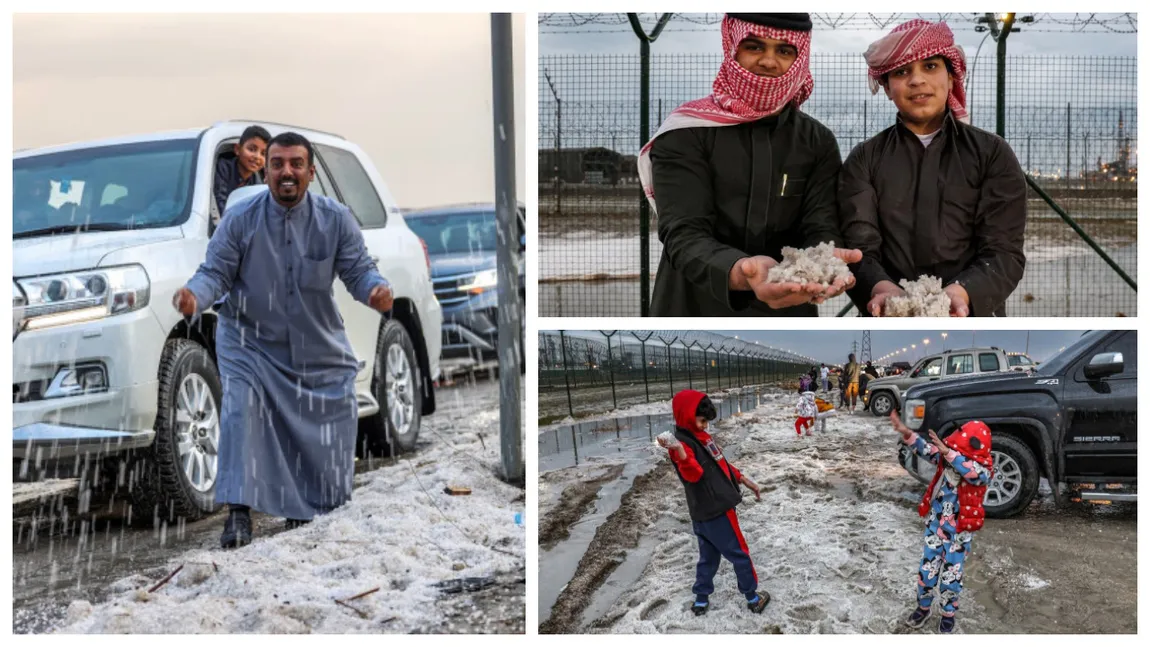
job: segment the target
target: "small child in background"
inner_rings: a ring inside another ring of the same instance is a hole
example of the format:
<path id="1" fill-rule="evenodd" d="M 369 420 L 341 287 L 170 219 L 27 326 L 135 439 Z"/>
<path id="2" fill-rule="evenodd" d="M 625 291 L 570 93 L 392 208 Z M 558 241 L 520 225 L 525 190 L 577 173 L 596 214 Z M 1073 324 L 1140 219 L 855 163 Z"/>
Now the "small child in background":
<path id="1" fill-rule="evenodd" d="M 799 393 L 804 394 L 812 390 L 812 386 L 813 382 L 812 378 L 808 374 L 804 374 L 800 376 L 799 385 Z"/>
<path id="2" fill-rule="evenodd" d="M 795 424 L 795 431 L 798 436 L 802 436 L 804 427 L 808 436 L 812 435 L 811 430 L 819 412 L 814 393 L 808 390 L 802 393 L 796 408 L 797 418 Z"/>

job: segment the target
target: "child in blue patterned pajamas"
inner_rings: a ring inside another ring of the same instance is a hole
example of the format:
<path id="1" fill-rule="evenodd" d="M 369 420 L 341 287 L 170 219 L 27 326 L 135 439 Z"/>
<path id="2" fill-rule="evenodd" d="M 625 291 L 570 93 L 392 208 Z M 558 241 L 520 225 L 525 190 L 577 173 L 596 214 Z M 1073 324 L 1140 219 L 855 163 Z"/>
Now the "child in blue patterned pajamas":
<path id="1" fill-rule="evenodd" d="M 964 561 L 970 552 L 973 533 L 981 527 L 984 516 L 982 501 L 990 476 L 990 432 L 984 423 L 971 421 L 954 433 L 944 442 L 931 430 L 929 443 L 901 423 L 896 413 L 892 412 L 891 419 L 895 429 L 902 434 L 902 441 L 919 456 L 938 466 L 938 470 L 920 507 L 920 515 L 928 517 L 924 535 L 924 546 L 917 584 L 918 606 L 907 620 L 908 626 L 920 628 L 929 618 L 936 585 L 939 590 L 942 618 L 939 629 L 942 633 L 952 633 L 955 627 L 955 616 L 962 587 Z"/>

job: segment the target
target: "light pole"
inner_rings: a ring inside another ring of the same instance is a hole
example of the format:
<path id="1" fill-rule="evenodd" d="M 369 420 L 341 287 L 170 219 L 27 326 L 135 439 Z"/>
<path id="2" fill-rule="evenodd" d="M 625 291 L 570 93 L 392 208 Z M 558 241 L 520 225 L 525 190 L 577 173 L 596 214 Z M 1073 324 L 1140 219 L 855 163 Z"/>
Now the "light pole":
<path id="1" fill-rule="evenodd" d="M 946 341 L 948 334 L 947 332 L 942 332 L 941 335 L 943 341 L 944 347 L 944 352 L 946 349 Z"/>

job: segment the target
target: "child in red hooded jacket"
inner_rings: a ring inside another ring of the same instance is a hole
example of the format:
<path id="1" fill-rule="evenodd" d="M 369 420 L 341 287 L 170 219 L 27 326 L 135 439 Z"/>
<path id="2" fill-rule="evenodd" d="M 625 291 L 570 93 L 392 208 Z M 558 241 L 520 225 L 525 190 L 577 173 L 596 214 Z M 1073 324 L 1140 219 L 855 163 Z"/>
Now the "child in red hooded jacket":
<path id="1" fill-rule="evenodd" d="M 727 461 L 718 446 L 706 430 L 710 421 L 718 417 L 714 405 L 705 394 L 692 390 L 684 390 L 675 395 L 672 402 L 676 428 L 673 433 L 659 434 L 658 443 L 667 449 L 684 488 L 694 532 L 698 539 L 700 555 L 696 570 L 696 580 L 692 590 L 696 598 L 691 610 L 697 615 L 705 614 L 709 606 L 709 597 L 714 591 L 713 580 L 724 556 L 731 562 L 735 570 L 739 589 L 746 597 L 748 610 L 760 614 L 770 601 L 770 593 L 757 591 L 758 580 L 734 508 L 743 499 L 739 484 L 747 486 L 760 501 L 760 488 Z"/>
<path id="2" fill-rule="evenodd" d="M 937 471 L 919 506 L 919 516 L 927 517 L 923 554 L 917 584 L 918 606 L 907 619 L 907 625 L 916 628 L 922 627 L 930 616 L 935 585 L 940 591 L 942 617 L 939 626 L 940 633 L 952 633 L 955 628 L 955 616 L 962 587 L 963 565 L 970 551 L 973 533 L 982 527 L 985 516 L 983 500 L 992 471 L 990 428 L 980 421 L 969 421 L 942 441 L 933 430 L 929 430 L 930 443 L 904 425 L 894 411 L 890 417 L 895 430 L 902 434 L 901 441 L 922 457 L 937 465 Z"/>

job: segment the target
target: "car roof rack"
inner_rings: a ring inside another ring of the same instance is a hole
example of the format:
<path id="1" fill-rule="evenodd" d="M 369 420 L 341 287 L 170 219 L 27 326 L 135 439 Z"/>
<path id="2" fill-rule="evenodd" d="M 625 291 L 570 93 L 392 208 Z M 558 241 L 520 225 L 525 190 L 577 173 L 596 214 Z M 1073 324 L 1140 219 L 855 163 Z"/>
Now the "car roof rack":
<path id="1" fill-rule="evenodd" d="M 245 123 L 251 125 L 258 125 L 263 124 L 298 130 L 305 130 L 347 140 L 341 135 L 334 133 L 313 128 L 272 121 L 256 119 L 227 119 L 214 123 L 213 127 L 225 124 L 232 124 Z"/>

